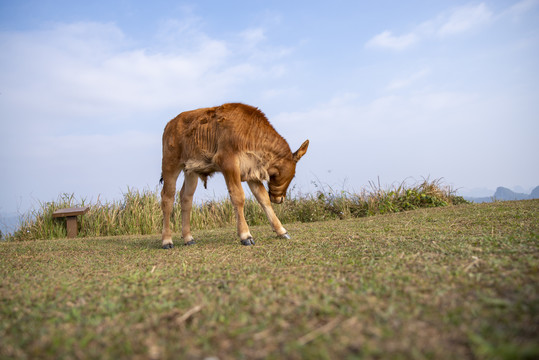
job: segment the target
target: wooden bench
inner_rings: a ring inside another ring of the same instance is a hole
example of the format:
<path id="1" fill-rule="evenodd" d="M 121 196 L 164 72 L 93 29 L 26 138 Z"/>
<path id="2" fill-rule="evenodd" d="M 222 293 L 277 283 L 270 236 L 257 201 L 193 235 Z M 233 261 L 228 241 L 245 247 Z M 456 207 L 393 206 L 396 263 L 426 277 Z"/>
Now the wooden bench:
<path id="1" fill-rule="evenodd" d="M 67 233 L 67 237 L 72 238 L 76 237 L 78 232 L 77 217 L 79 215 L 83 215 L 89 211 L 90 207 L 86 206 L 87 207 L 80 207 L 60 209 L 57 210 L 52 213 L 53 218 L 66 217 Z"/>

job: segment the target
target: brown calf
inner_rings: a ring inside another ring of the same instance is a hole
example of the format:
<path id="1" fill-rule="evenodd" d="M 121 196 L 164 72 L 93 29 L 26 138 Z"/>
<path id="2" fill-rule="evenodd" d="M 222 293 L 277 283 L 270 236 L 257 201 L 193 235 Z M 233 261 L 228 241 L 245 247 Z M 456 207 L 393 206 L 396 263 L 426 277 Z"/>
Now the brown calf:
<path id="1" fill-rule="evenodd" d="M 243 208 L 245 197 L 241 182 L 246 180 L 252 192 L 264 210 L 271 225 L 278 236 L 290 239 L 289 235 L 276 216 L 270 202 L 282 203 L 288 187 L 294 176 L 297 162 L 307 151 L 309 140 L 305 141 L 296 152 L 292 153 L 288 144 L 275 130 L 261 111 L 251 106 L 236 103 L 184 112 L 166 124 L 163 137 L 162 179 L 164 182 L 162 192 L 163 229 L 162 236 L 162 246 L 166 249 L 173 247 L 170 225 L 170 220 L 176 189 L 176 182 L 180 172 L 184 171 L 184 183 L 180 192 L 182 220 L 182 235 L 186 245 L 195 244 L 190 229 L 190 217 L 193 195 L 200 177 L 206 187 L 207 178 L 217 171 L 223 174 L 235 211 L 238 234 L 243 245 L 254 245 L 254 241 L 245 220 Z M 269 191 L 264 188 L 263 181 L 267 181 Z"/>

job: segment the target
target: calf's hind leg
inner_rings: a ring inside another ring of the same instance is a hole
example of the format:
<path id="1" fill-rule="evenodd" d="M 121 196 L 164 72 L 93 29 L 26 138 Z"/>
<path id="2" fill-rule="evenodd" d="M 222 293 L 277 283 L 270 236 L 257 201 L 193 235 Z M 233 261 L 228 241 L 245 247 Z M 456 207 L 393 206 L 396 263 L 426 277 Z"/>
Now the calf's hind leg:
<path id="1" fill-rule="evenodd" d="M 162 246 L 164 249 L 168 249 L 173 248 L 172 236 L 172 232 L 170 226 L 170 219 L 172 211 L 176 190 L 176 184 L 177 178 L 180 172 L 180 169 L 176 169 L 178 170 L 167 172 L 163 171 L 163 188 L 161 192 L 161 206 L 163 214 Z"/>
<path id="2" fill-rule="evenodd" d="M 195 173 L 189 172 L 184 172 L 185 176 L 184 183 L 180 192 L 181 209 L 182 217 L 182 236 L 186 245 L 191 245 L 196 244 L 191 234 L 190 227 L 190 217 L 191 213 L 193 196 L 197 186 L 198 182 L 198 177 Z"/>

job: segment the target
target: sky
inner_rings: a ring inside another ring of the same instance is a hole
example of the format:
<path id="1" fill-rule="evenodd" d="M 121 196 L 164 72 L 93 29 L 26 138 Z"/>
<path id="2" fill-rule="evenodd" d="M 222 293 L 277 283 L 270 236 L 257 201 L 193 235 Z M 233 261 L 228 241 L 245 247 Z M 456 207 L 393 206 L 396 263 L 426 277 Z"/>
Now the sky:
<path id="1" fill-rule="evenodd" d="M 306 138 L 311 142 L 306 155 L 298 164 L 294 191 L 306 193 L 322 187 L 359 192 L 373 182 L 386 185 L 440 178 L 462 194 L 491 195 L 497 186 L 529 190 L 539 183 L 539 0 L 507 1 L 461 1 L 457 0 L 365 1 L 144 1 L 0 0 L 0 214 L 23 213 L 65 193 L 90 201 L 119 200 L 128 189 L 158 189 L 161 160 L 161 135 L 167 122 L 183 111 L 238 101 L 259 107 L 295 151 Z M 221 175 L 215 175 L 205 191 L 201 185 L 195 197 L 202 200 L 227 195 Z"/>

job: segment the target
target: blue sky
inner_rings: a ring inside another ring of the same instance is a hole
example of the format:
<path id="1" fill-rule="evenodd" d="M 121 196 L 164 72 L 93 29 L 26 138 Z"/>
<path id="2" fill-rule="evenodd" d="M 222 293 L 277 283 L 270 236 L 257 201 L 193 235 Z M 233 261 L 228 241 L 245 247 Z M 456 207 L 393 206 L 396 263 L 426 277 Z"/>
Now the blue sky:
<path id="1" fill-rule="evenodd" d="M 498 186 L 531 188 L 539 184 L 539 61 L 539 0 L 507 1 L 285 1 L 24 1 L 0 1 L 0 213 L 24 212 L 38 203 L 56 199 L 61 193 L 73 193 L 88 200 L 121 198 L 127 187 L 155 189 L 160 175 L 161 137 L 165 123 L 182 111 L 234 101 L 259 106 L 294 150 L 306 139 L 312 141 L 308 153 L 298 165 L 296 190 L 313 191 L 313 181 L 339 189 L 360 191 L 372 181 L 388 184 L 439 177 L 465 194 L 479 188 L 493 190 Z M 196 196 L 200 199 L 226 195 L 224 183 L 217 174 L 205 191 L 201 186 Z"/>

